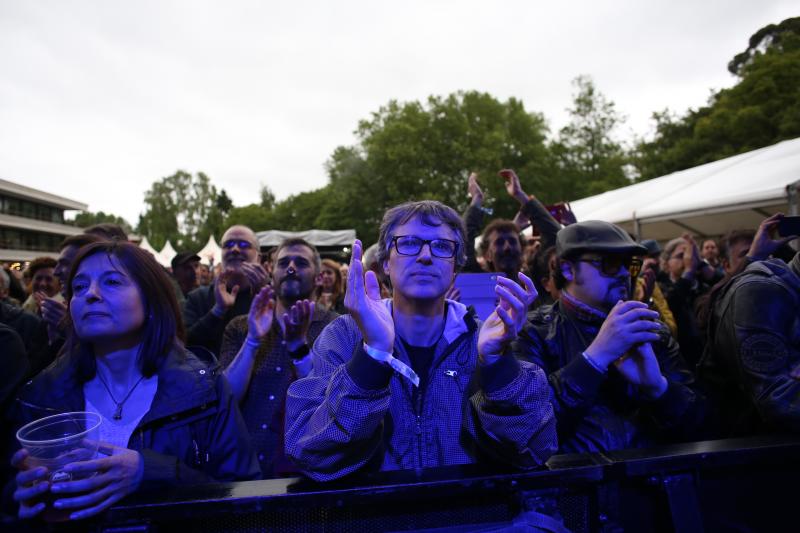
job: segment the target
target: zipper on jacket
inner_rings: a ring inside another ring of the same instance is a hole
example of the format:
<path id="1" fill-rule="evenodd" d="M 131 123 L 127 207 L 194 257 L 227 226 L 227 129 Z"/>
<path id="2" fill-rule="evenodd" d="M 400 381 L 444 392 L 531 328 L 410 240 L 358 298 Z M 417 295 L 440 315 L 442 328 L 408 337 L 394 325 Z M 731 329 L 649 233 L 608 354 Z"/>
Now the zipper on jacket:
<path id="1" fill-rule="evenodd" d="M 425 382 L 425 388 L 420 388 L 415 396 L 412 386 L 406 383 L 403 388 L 408 395 L 411 390 L 409 401 L 415 414 L 415 426 L 414 430 L 417 440 L 418 471 L 424 468 L 423 438 L 422 417 L 427 388 L 428 384 L 431 382 L 436 370 L 441 366 L 442 362 L 446 360 L 460 343 L 463 336 L 475 334 L 474 331 L 468 330 L 458 337 L 451 343 L 450 342 L 440 356 L 433 361 L 429 369 L 428 376 Z"/>

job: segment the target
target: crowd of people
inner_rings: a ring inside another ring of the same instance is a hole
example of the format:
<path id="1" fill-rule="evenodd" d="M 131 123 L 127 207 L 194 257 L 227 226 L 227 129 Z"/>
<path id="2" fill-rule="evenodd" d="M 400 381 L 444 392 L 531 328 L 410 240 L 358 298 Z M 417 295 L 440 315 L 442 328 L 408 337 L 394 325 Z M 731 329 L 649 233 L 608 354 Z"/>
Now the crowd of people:
<path id="1" fill-rule="evenodd" d="M 577 220 L 566 210 L 555 216 L 533 195 L 526 194 L 512 169 L 498 173 L 520 208 L 514 220 L 484 220 L 483 193 L 475 173 L 468 180 L 469 207 L 463 215 L 436 201 L 408 202 L 386 210 L 374 246 L 367 250 L 356 240 L 348 266 L 322 257 L 313 244 L 294 237 L 263 254 L 253 229 L 234 225 L 222 235 L 222 263 L 209 270 L 192 251 L 177 253 L 168 272 L 113 225 L 98 225 L 63 241 L 57 258 L 34 259 L 19 280 L 16 273 L 0 268 L 0 339 L 5 367 L 0 388 L 4 427 L 4 511 L 27 520 L 43 513 L 47 493 L 75 520 L 98 514 L 132 492 L 176 485 L 303 475 L 321 482 L 375 470 L 412 470 L 471 463 L 531 469 L 543 465 L 552 454 L 592 452 L 769 432 L 794 432 L 800 426 L 800 256 L 774 231 L 783 214 L 771 215 L 758 227 L 733 231 L 718 240 L 684 234 L 664 244 L 637 240 L 613 223 Z M 66 472 L 97 474 L 54 479 L 15 442 L 15 431 L 29 421 L 67 411 L 91 411 L 101 416 L 99 457 L 67 465 Z M 496 272 L 495 309 L 482 321 L 453 284 L 459 273 Z"/>

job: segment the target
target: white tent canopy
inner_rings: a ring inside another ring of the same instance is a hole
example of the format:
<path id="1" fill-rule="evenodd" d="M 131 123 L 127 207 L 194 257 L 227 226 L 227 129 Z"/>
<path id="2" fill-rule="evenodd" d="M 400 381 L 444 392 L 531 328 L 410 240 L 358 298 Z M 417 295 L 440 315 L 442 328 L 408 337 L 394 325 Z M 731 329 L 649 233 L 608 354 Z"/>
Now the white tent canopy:
<path id="1" fill-rule="evenodd" d="M 579 220 L 602 220 L 615 223 L 642 238 L 668 240 L 688 231 L 698 236 L 719 236 L 732 229 L 755 229 L 764 218 L 777 212 L 790 213 L 790 194 L 795 194 L 800 181 L 800 138 L 798 138 L 640 183 L 573 202 L 570 206 Z"/>
<path id="2" fill-rule="evenodd" d="M 207 243 L 197 254 L 201 259 L 201 263 L 207 265 L 213 264 L 217 265 L 221 263 L 222 255 L 222 251 L 220 247 L 217 243 L 213 235 L 211 235 Z"/>
<path id="3" fill-rule="evenodd" d="M 162 249 L 159 253 L 162 260 L 161 264 L 166 267 L 171 267 L 171 261 L 177 254 L 170 241 L 168 239 L 167 241 Z"/>
<path id="4" fill-rule="evenodd" d="M 153 247 L 152 247 L 147 238 L 148 237 L 142 237 L 142 239 L 140 243 L 139 242 L 139 247 L 157 257 L 158 253 Z"/>
<path id="5" fill-rule="evenodd" d="M 336 230 L 321 230 L 314 229 L 310 230 L 297 232 L 274 230 L 257 232 L 257 236 L 260 247 L 264 247 L 268 248 L 278 246 L 284 239 L 289 238 L 300 237 L 317 247 L 324 246 L 338 246 L 347 247 L 351 246 L 356 238 L 356 233 L 354 229 Z"/>

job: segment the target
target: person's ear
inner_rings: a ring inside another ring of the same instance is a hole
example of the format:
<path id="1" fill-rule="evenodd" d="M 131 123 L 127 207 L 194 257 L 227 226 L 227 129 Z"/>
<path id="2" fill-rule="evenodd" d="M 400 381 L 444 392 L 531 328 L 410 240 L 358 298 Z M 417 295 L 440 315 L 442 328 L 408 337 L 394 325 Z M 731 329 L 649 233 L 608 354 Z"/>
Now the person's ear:
<path id="1" fill-rule="evenodd" d="M 567 282 L 573 282 L 576 276 L 575 275 L 574 266 L 571 262 L 567 261 L 561 261 L 559 267 L 563 276 Z"/>
<path id="2" fill-rule="evenodd" d="M 390 277 L 390 272 L 389 268 L 388 259 L 384 261 L 382 266 L 383 268 L 384 275 L 387 277 Z"/>

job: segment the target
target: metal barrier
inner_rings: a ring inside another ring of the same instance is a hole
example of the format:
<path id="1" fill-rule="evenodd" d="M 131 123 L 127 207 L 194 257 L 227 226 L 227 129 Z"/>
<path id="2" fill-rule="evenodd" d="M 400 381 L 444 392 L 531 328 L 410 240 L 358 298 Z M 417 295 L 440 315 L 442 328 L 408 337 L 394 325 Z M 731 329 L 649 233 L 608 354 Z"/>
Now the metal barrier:
<path id="1" fill-rule="evenodd" d="M 698 442 L 641 450 L 625 450 L 602 454 L 553 456 L 544 469 L 524 473 L 470 466 L 438 469 L 421 472 L 386 472 L 359 476 L 324 485 L 297 478 L 199 486 L 138 495 L 111 509 L 94 527 L 104 532 L 209 531 L 372 531 L 501 531 L 545 515 L 556 518 L 573 532 L 664 531 L 798 531 L 793 509 L 797 499 L 794 485 L 800 471 L 800 437 L 766 436 L 749 438 Z"/>

